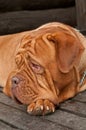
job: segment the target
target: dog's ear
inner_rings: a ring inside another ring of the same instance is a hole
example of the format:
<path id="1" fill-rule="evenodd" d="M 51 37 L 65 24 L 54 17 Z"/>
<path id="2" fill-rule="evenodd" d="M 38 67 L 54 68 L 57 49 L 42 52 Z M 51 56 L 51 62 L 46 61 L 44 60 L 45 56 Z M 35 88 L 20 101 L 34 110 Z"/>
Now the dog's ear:
<path id="1" fill-rule="evenodd" d="M 55 43 L 56 49 L 56 54 L 57 58 L 58 66 L 61 72 L 66 73 L 68 73 L 69 72 L 71 68 L 73 68 L 74 65 L 78 64 L 82 53 L 84 49 L 83 45 L 81 43 L 77 37 L 72 35 L 68 33 L 65 33 L 61 31 L 60 31 L 58 32 L 57 32 L 53 34 L 50 36 L 49 35 L 49 40 L 51 40 Z"/>

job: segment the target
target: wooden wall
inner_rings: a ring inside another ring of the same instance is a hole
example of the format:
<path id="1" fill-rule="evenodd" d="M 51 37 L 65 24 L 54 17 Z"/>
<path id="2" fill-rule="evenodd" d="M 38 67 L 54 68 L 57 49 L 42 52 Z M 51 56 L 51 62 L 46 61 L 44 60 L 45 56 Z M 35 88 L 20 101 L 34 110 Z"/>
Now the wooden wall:
<path id="1" fill-rule="evenodd" d="M 79 30 L 86 33 L 86 0 L 75 0 L 76 4 L 76 12 L 77 22 L 77 26 Z"/>

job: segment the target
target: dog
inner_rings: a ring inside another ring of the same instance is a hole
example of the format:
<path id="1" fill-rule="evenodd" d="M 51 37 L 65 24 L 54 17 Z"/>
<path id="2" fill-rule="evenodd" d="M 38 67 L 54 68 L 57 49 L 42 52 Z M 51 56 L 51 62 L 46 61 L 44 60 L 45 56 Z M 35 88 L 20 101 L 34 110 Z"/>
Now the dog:
<path id="1" fill-rule="evenodd" d="M 85 76 L 86 70 L 86 63 L 85 59 L 86 53 L 86 39 L 79 31 L 74 28 L 62 23 L 56 22 L 52 22 L 41 26 L 35 30 L 27 31 L 15 34 L 0 36 L 0 85 L 3 86 L 3 92 L 8 96 L 15 100 L 16 102 L 27 105 L 27 112 L 32 115 L 45 115 L 54 112 L 59 103 L 63 102 L 68 99 L 73 97 L 80 92 L 86 90 L 86 86 L 85 82 L 86 82 Z"/>

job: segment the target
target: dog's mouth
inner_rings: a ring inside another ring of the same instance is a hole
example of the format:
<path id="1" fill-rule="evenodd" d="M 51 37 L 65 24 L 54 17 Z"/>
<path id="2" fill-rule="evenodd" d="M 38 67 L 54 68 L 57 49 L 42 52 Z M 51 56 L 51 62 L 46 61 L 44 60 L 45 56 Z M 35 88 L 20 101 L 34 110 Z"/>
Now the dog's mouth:
<path id="1" fill-rule="evenodd" d="M 11 90 L 12 92 L 12 97 L 15 102 L 19 104 L 23 104 L 22 103 L 17 97 L 15 94 L 13 89 Z"/>
<path id="2" fill-rule="evenodd" d="M 12 97 L 16 103 L 21 104 L 22 104 L 21 100 L 20 102 L 19 99 L 15 96 L 13 95 Z"/>

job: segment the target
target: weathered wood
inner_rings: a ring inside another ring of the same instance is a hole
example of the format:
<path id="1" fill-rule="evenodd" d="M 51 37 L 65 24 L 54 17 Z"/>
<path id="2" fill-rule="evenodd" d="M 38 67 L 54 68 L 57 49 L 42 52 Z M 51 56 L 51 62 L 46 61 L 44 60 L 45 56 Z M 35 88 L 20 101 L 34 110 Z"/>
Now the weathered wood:
<path id="1" fill-rule="evenodd" d="M 58 130 L 64 130 L 62 129 L 66 130 L 70 130 L 69 129 L 65 127 L 66 128 L 64 128 L 57 123 L 52 122 L 47 120 L 44 118 L 43 119 L 39 117 L 31 116 L 24 112 L 22 112 L 16 109 L 12 108 L 10 108 L 10 107 L 3 104 L 0 104 L 0 120 L 4 120 L 3 121 L 8 123 L 12 126 L 14 125 L 16 128 L 24 130 L 29 130 L 27 129 L 34 130 L 38 130 L 36 129 L 41 130 L 45 130 L 45 129 L 49 130 L 53 130 L 51 129 L 57 130 L 58 127 Z"/>
<path id="2" fill-rule="evenodd" d="M 15 126 L 14 127 L 5 123 L 6 122 L 0 121 L 0 130 L 21 130 L 17 128 L 14 128 Z"/>
<path id="3" fill-rule="evenodd" d="M 46 0 L 35 0 L 37 1 L 33 0 L 17 0 L 13 1 L 9 0 L 0 0 L 0 11 L 6 12 L 7 11 L 15 11 L 19 10 L 17 11 L 22 10 L 43 10 L 41 9 L 45 10 L 43 9 L 58 8 L 63 8 L 67 7 L 74 6 L 75 2 L 74 0 L 65 0 L 67 1 L 63 0 L 57 0 L 51 1 L 53 0 L 47 0 L 47 3 Z"/>
<path id="4" fill-rule="evenodd" d="M 7 98 L 6 97 L 4 94 L 0 93 L 0 102 L 3 102 L 1 103 L 0 104 L 0 120 L 2 120 L 7 123 L 8 123 L 12 126 L 14 125 L 15 127 L 19 129 L 23 129 L 27 130 L 28 128 L 32 130 L 36 130 L 36 128 L 40 128 L 38 129 L 41 130 L 42 126 L 45 130 L 45 127 L 43 126 L 49 127 L 49 130 L 52 129 L 56 130 L 54 129 L 58 128 L 58 130 L 64 129 L 65 130 L 72 129 L 81 130 L 85 130 L 86 128 L 86 124 L 85 126 L 86 120 L 86 105 L 82 103 L 76 102 L 70 103 L 72 102 L 71 100 L 66 102 L 61 105 L 61 111 L 60 109 L 55 112 L 54 114 L 44 117 L 34 117 L 27 114 L 25 109 L 21 108 L 22 111 L 19 110 L 19 108 L 17 108 L 17 104 L 16 104 L 12 101 L 11 103 L 11 99 Z M 59 125 L 59 124 L 63 126 L 64 126 L 64 128 L 60 126 Z M 78 123 L 79 125 L 76 124 Z M 79 123 L 80 121 L 80 125 Z M 78 108 L 79 107 L 81 108 Z"/>
<path id="5" fill-rule="evenodd" d="M 85 91 L 81 93 L 80 93 L 72 99 L 74 99 L 74 100 L 84 103 L 86 103 L 86 91 Z"/>
<path id="6" fill-rule="evenodd" d="M 7 96 L 2 93 L 0 93 L 0 103 L 2 103 L 14 108 L 18 109 L 22 111 L 26 111 L 26 106 L 18 104 L 13 100 Z"/>
<path id="7" fill-rule="evenodd" d="M 78 29 L 82 31 L 86 31 L 86 0 L 75 0 L 76 2 L 76 11 L 77 21 Z"/>
<path id="8" fill-rule="evenodd" d="M 72 129 L 73 130 L 86 130 L 86 118 L 84 117 L 79 116 L 72 113 L 66 111 L 62 111 L 58 110 L 58 112 L 57 110 L 54 114 L 44 117 L 50 121 L 57 123 L 61 124 L 60 125 L 68 127 Z"/>
<path id="9" fill-rule="evenodd" d="M 5 13 L 0 14 L 0 35 L 3 35 L 11 33 L 15 33 L 23 31 L 30 30 L 34 29 L 42 25 L 43 24 L 50 22 L 56 22 L 54 21 L 61 22 L 68 24 L 72 26 L 76 26 L 76 20 L 75 7 L 69 7 L 71 8 L 61 9 L 51 9 L 45 10 L 29 11 L 20 11 Z"/>
<path id="10" fill-rule="evenodd" d="M 85 130 L 86 128 L 86 91 L 84 92 L 79 94 L 75 97 L 65 102 L 60 105 L 60 108 L 57 109 L 56 112 L 50 115 L 44 116 L 31 116 L 26 112 L 26 108 L 27 107 L 16 104 L 13 100 L 6 96 L 1 92 L 0 93 L 0 130 L 29 130 L 27 129 L 34 130 L 46 130 L 44 129 L 51 130 L 70 130 Z M 2 87 L 0 90 L 2 91 Z"/>
<path id="11" fill-rule="evenodd" d="M 68 100 L 70 101 L 66 101 L 66 102 L 61 104 L 61 110 L 66 111 L 79 116 L 84 117 L 86 118 L 86 103 L 77 102 L 73 100 Z"/>

